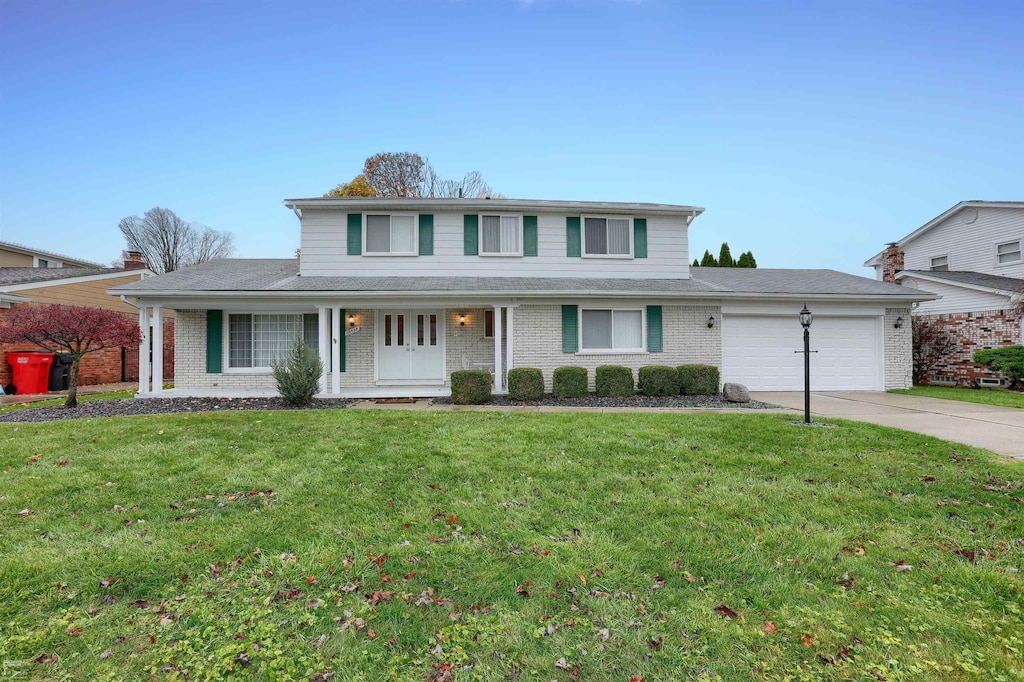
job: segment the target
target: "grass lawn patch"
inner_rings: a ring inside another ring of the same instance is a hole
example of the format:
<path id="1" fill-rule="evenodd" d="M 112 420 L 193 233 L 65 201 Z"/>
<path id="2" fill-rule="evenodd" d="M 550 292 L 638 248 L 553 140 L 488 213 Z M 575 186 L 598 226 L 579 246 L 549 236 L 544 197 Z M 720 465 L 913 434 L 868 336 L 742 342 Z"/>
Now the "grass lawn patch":
<path id="1" fill-rule="evenodd" d="M 340 410 L 151 416 L 0 426 L 0 659 L 22 679 L 176 679 L 383 680 L 702 680 L 826 679 L 897 680 L 1020 679 L 1024 634 L 1022 468 L 979 450 L 873 425 L 845 422 L 828 429 L 796 428 L 788 415 L 683 415 Z"/>
<path id="2" fill-rule="evenodd" d="M 27 403 L 18 403 L 6 405 L 0 405 L 0 414 L 9 412 L 42 407 L 60 406 L 64 404 L 66 396 L 59 396 L 52 399 L 48 399 Z M 78 393 L 78 403 L 100 400 L 106 400 L 129 399 L 135 396 L 135 390 L 124 390 L 101 393 L 89 394 Z"/>
<path id="3" fill-rule="evenodd" d="M 891 393 L 969 402 L 1006 407 L 1020 408 L 1024 409 L 1024 393 L 1002 389 L 977 389 L 953 387 L 929 386 L 915 386 L 914 388 L 905 390 L 892 390 Z"/>

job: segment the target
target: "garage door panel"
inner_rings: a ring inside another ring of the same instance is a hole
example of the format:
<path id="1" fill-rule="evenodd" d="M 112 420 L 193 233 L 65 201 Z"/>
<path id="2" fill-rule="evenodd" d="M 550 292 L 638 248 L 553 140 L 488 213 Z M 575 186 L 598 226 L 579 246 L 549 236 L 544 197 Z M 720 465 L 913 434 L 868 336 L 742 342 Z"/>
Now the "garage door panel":
<path id="1" fill-rule="evenodd" d="M 795 316 L 728 315 L 723 317 L 723 380 L 742 383 L 752 390 L 803 390 L 802 328 Z M 812 390 L 878 390 L 880 371 L 880 325 L 877 317 L 838 317 L 816 316 L 811 329 L 811 349 L 818 351 L 811 354 L 811 370 Z"/>

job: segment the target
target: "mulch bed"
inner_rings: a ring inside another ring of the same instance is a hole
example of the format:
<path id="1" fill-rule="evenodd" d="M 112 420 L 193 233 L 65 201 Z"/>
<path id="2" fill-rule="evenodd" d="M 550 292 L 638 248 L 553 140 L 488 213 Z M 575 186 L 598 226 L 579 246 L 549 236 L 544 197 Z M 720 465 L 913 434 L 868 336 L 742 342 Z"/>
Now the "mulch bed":
<path id="1" fill-rule="evenodd" d="M 586 398 L 570 399 L 557 399 L 548 394 L 540 401 L 515 401 L 506 396 L 496 396 L 486 405 L 501 406 L 534 406 L 608 408 L 690 408 L 713 409 L 717 408 L 772 409 L 779 406 L 761 402 L 735 403 L 726 401 L 721 395 L 699 396 L 681 396 L 651 397 L 639 395 L 621 398 L 613 398 L 599 397 L 592 395 Z M 438 405 L 451 405 L 450 397 L 433 398 L 432 403 Z"/>
<path id="2" fill-rule="evenodd" d="M 166 414 L 245 410 L 290 410 L 335 409 L 347 407 L 351 401 L 346 399 L 333 399 L 317 400 L 312 405 L 298 407 L 290 404 L 279 398 L 150 398 L 107 400 L 97 400 L 79 403 L 78 407 L 71 409 L 59 406 L 28 408 L 0 415 L 0 422 L 43 422 L 68 419 L 158 414 Z"/>

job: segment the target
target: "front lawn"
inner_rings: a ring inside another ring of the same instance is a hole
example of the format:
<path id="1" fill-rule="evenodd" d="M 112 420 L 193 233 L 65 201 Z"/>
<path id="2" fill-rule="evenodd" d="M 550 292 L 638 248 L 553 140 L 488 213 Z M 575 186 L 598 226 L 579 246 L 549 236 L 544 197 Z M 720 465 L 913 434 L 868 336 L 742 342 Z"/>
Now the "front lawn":
<path id="1" fill-rule="evenodd" d="M 963 401 L 1005 407 L 1024 408 L 1024 393 L 1002 389 L 977 389 L 953 387 L 929 386 L 916 386 L 911 389 L 889 391 L 894 393 L 924 397 Z"/>
<path id="2" fill-rule="evenodd" d="M 1024 638 L 1024 596 L 1017 570 L 1024 562 L 1024 468 L 971 448 L 867 424 L 841 423 L 832 429 L 793 426 L 786 415 L 683 415 L 339 410 L 155 416 L 0 426 L 0 656 L 6 675 L 38 679 L 218 679 L 232 676 L 282 680 L 644 680 L 697 679 L 1020 680 Z"/>
<path id="3" fill-rule="evenodd" d="M 0 405 L 0 414 L 9 412 L 35 408 L 57 406 L 63 405 L 66 399 L 66 395 L 60 395 L 56 397 L 27 403 L 17 403 Z M 132 390 L 123 390 L 121 391 L 112 391 L 101 393 L 85 394 L 79 393 L 77 399 L 79 403 L 101 400 L 109 400 L 128 399 L 134 397 L 136 391 Z"/>

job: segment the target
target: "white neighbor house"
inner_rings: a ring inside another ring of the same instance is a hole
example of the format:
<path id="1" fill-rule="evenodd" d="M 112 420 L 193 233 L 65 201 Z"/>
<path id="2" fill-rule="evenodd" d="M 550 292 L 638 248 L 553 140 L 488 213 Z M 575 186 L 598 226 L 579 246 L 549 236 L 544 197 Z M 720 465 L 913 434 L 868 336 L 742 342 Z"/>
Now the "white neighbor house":
<path id="1" fill-rule="evenodd" d="M 549 391 L 554 368 L 569 365 L 588 367 L 592 386 L 595 367 L 609 363 L 632 367 L 705 363 L 721 367 L 723 380 L 743 383 L 753 390 L 801 390 L 803 385 L 802 331 L 797 314 L 806 302 L 813 313 L 812 387 L 816 390 L 879 390 L 911 385 L 910 307 L 933 296 L 922 291 L 828 270 L 786 270 L 690 267 L 688 230 L 703 208 L 662 204 L 488 199 L 311 198 L 285 201 L 301 222 L 300 259 L 222 259 L 110 290 L 140 305 L 142 328 L 150 331 L 157 359 L 162 307 L 175 309 L 175 389 L 163 390 L 160 363 L 141 371 L 139 395 L 242 396 L 274 394 L 270 363 L 287 351 L 298 333 L 325 358 L 322 397 L 446 396 L 452 371 L 479 368 L 493 371 L 495 392 L 504 392 L 505 369 L 524 366 L 541 368 Z"/>

